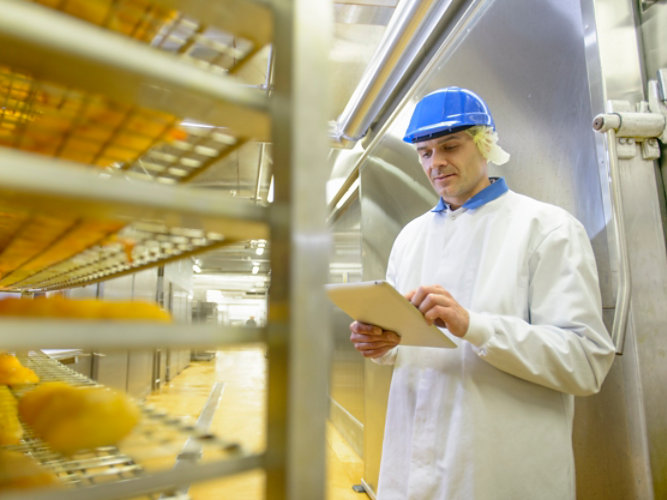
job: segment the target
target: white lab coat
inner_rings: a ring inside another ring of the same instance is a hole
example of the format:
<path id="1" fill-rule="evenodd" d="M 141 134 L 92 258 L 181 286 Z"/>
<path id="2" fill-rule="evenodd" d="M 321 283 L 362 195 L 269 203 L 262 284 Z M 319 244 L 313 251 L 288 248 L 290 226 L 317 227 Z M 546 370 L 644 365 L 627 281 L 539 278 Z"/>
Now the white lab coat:
<path id="1" fill-rule="evenodd" d="M 571 439 L 575 395 L 587 395 L 597 392 L 613 361 L 614 349 L 601 318 L 601 302 L 596 267 L 588 236 L 580 223 L 564 210 L 509 191 L 477 208 L 427 213 L 410 222 L 396 238 L 388 264 L 387 279 L 403 294 L 421 285 L 440 284 L 470 313 L 470 326 L 462 340 L 449 334 L 458 344 L 456 350 L 399 346 L 376 361 L 394 364 L 387 413 L 378 492 L 378 500 L 567 500 L 575 497 L 575 475 Z"/>

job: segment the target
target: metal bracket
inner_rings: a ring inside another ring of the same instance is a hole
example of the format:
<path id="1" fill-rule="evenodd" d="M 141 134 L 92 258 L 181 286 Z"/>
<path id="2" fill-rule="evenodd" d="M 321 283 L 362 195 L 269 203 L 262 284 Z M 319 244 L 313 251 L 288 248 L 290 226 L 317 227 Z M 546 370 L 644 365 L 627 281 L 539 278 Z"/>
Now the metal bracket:
<path id="1" fill-rule="evenodd" d="M 642 157 L 646 160 L 656 160 L 660 157 L 661 153 L 660 145 L 657 139 L 653 138 L 649 138 L 642 142 L 641 145 Z"/>
<path id="2" fill-rule="evenodd" d="M 609 112 L 597 115 L 593 122 L 593 128 L 600 133 L 611 130 L 615 132 L 618 159 L 631 159 L 640 151 L 643 159 L 651 161 L 660 158 L 660 147 L 658 140 L 667 144 L 667 107 L 661 100 L 662 91 L 657 80 L 650 80 L 648 89 L 649 101 L 640 101 L 634 111 L 628 101 L 609 101 Z"/>
<path id="3" fill-rule="evenodd" d="M 637 153 L 637 147 L 635 139 L 631 138 L 619 137 L 616 142 L 617 155 L 619 159 L 630 159 L 634 157 Z"/>

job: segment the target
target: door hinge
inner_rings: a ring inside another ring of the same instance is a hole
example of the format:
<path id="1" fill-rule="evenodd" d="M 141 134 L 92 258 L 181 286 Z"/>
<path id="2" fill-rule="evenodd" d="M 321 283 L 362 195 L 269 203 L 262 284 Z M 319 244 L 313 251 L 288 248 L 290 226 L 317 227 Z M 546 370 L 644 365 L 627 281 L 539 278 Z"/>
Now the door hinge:
<path id="1" fill-rule="evenodd" d="M 660 142 L 667 145 L 667 105 L 664 100 L 667 93 L 667 71 L 662 69 L 658 71 L 657 80 L 649 80 L 648 87 L 648 101 L 640 101 L 634 109 L 628 101 L 609 101 L 607 113 L 599 114 L 594 118 L 593 127 L 597 132 L 615 131 L 617 152 L 619 159 L 628 159 L 634 157 L 639 150 L 644 160 L 657 160 L 660 156 Z"/>

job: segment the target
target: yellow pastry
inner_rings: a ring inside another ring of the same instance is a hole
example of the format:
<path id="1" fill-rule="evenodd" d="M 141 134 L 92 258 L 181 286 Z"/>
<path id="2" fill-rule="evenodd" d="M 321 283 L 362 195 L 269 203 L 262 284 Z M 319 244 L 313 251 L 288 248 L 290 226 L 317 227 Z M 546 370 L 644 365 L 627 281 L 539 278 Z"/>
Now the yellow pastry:
<path id="1" fill-rule="evenodd" d="M 43 467 L 31 457 L 18 452 L 6 450 L 0 450 L 0 490 L 13 489 L 23 489 L 50 486 L 57 484 L 61 484 L 56 475 Z"/>
<path id="2" fill-rule="evenodd" d="M 107 388 L 87 386 L 75 387 L 62 382 L 49 382 L 41 385 L 24 395 L 18 402 L 19 415 L 34 431 L 42 439 L 53 449 L 64 454 L 71 454 L 80 450 L 115 444 L 131 432 L 140 419 L 140 410 L 125 394 Z"/>
<path id="3" fill-rule="evenodd" d="M 12 297 L 0 299 L 0 315 L 11 316 L 50 317 L 90 319 L 125 320 L 144 320 L 168 322 L 172 319 L 170 313 L 155 303 L 137 300 L 125 301 L 92 299 L 70 299 L 57 294 L 49 297 L 26 298 Z"/>
<path id="4" fill-rule="evenodd" d="M 23 434 L 23 430 L 18 418 L 16 401 L 14 397 L 6 386 L 0 386 L 0 445 L 14 445 L 19 444 Z"/>
<path id="5" fill-rule="evenodd" d="M 6 353 L 0 353 L 0 384 L 9 385 L 34 384 L 39 382 L 39 378 L 33 370 L 22 365 L 18 359 L 14 355 Z"/>

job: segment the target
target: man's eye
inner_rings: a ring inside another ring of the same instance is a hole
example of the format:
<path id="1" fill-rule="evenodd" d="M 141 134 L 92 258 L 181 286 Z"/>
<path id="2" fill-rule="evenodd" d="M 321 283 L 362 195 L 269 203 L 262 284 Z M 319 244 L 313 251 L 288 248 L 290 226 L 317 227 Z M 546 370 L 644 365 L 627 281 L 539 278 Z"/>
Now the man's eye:
<path id="1" fill-rule="evenodd" d="M 422 154 L 421 152 L 421 157 L 424 158 L 428 158 L 432 155 L 431 154 L 430 152 L 423 152 Z"/>

